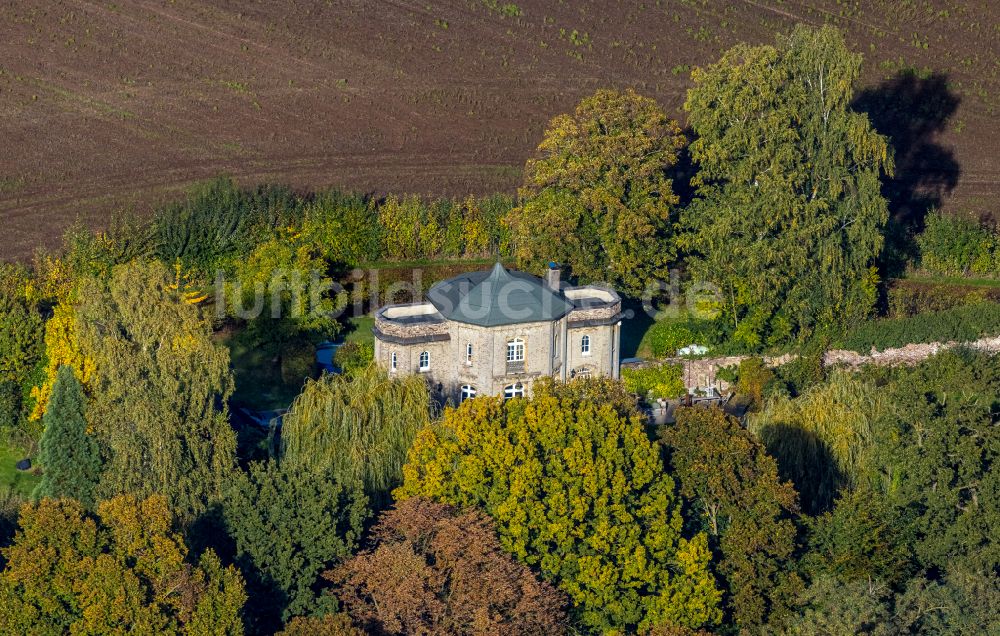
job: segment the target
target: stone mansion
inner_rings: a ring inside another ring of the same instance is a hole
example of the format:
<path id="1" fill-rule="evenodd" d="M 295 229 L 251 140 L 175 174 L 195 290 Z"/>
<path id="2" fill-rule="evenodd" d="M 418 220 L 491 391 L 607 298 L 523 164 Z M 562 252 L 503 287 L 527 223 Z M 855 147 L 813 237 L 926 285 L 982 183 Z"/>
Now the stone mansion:
<path id="1" fill-rule="evenodd" d="M 598 286 L 568 287 L 560 285 L 560 269 L 551 263 L 544 280 L 526 273 L 510 271 L 498 263 L 490 270 L 467 273 L 437 283 L 429 290 L 427 302 L 384 306 L 375 313 L 375 360 L 393 375 L 425 374 L 432 389 L 456 403 L 477 395 L 502 395 L 507 398 L 530 394 L 533 381 L 540 376 L 554 376 L 564 381 L 574 377 L 597 375 L 619 377 L 621 300 L 616 291 Z"/>

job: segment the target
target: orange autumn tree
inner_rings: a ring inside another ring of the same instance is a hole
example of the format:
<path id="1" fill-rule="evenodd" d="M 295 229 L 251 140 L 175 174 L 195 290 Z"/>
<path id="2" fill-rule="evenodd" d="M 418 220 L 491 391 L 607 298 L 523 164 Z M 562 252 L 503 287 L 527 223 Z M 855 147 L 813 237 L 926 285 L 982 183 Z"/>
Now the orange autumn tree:
<path id="1" fill-rule="evenodd" d="M 461 511 L 420 498 L 410 498 L 384 514 L 372 532 L 372 549 L 358 555 L 323 576 L 336 584 L 337 595 L 355 621 L 369 633 L 398 634 L 424 633 L 473 634 L 496 633 L 554 635 L 566 632 L 565 609 L 567 598 L 547 583 L 538 580 L 528 567 L 513 560 L 501 547 L 489 517 L 476 509 Z"/>

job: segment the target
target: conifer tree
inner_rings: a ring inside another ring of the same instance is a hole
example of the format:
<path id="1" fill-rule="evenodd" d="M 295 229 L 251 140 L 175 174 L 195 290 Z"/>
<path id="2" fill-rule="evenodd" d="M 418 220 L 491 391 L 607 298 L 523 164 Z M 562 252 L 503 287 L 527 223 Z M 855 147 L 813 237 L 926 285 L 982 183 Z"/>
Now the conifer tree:
<path id="1" fill-rule="evenodd" d="M 44 417 L 44 431 L 40 441 L 39 462 L 44 470 L 42 479 L 35 489 L 35 497 L 70 498 L 78 500 L 86 507 L 94 505 L 94 492 L 100 474 L 101 464 L 98 443 L 86 432 L 85 407 L 85 397 L 81 385 L 70 366 L 64 365 L 59 369 L 47 410 Z"/>

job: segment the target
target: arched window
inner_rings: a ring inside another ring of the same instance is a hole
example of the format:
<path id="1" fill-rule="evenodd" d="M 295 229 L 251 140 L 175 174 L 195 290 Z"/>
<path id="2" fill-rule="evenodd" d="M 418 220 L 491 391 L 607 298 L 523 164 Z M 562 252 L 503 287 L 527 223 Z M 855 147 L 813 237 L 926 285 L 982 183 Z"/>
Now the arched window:
<path id="1" fill-rule="evenodd" d="M 461 388 L 461 401 L 463 402 L 469 399 L 476 398 L 477 390 L 474 386 L 468 385 L 463 385 Z"/>
<path id="2" fill-rule="evenodd" d="M 513 398 L 522 397 L 524 396 L 524 387 L 522 383 L 516 383 L 505 387 L 504 392 L 504 400 L 508 400 Z"/>
<path id="3" fill-rule="evenodd" d="M 392 352 L 390 356 L 390 371 L 397 371 L 397 352 Z"/>
<path id="4" fill-rule="evenodd" d="M 523 362 L 525 349 L 524 340 L 519 338 L 515 338 L 507 343 L 507 363 L 516 362 Z"/>
<path id="5" fill-rule="evenodd" d="M 473 347 L 472 343 L 467 343 L 466 348 L 466 359 L 465 361 L 467 365 L 471 365 L 473 357 Z"/>
<path id="6" fill-rule="evenodd" d="M 589 335 L 584 335 L 581 339 L 581 354 L 586 356 L 591 354 L 591 339 Z"/>
<path id="7" fill-rule="evenodd" d="M 430 368 L 430 359 L 429 352 L 424 351 L 419 354 L 419 371 L 428 371 Z"/>

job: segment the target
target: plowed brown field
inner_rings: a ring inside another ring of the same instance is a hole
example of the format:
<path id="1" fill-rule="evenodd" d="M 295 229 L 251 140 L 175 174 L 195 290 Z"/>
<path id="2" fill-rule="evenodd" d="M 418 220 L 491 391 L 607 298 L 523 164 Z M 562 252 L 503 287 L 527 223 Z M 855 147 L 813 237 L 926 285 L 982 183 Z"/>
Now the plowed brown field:
<path id="1" fill-rule="evenodd" d="M 939 199 L 948 208 L 994 213 L 1000 190 L 1000 134 L 995 120 L 1000 101 L 1000 3 L 985 0 L 960 2 L 816 0 L 745 0 L 517 2 L 515 8 L 493 0 L 349 1 L 159 1 L 12 0 L 0 6 L 0 256 L 22 257 L 39 244 L 52 243 L 76 216 L 98 225 L 114 209 L 129 205 L 140 211 L 178 194 L 192 182 L 225 173 L 245 182 L 278 181 L 305 188 L 337 185 L 356 190 L 456 194 L 513 189 L 548 120 L 600 86 L 630 86 L 655 97 L 679 119 L 691 66 L 709 63 L 737 41 L 768 42 L 796 22 L 839 24 L 866 59 L 864 86 L 872 90 L 860 103 L 900 145 L 901 173 L 896 195 L 904 207 L 917 187 L 921 204 Z"/>

